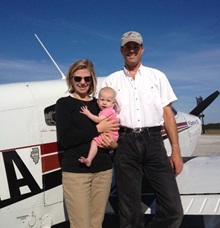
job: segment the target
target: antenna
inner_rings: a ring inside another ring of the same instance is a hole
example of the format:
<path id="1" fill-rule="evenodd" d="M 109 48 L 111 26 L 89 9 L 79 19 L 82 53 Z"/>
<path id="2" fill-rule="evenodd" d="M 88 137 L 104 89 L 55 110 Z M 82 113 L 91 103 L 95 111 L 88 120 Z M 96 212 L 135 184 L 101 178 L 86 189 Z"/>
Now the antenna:
<path id="1" fill-rule="evenodd" d="M 49 52 L 48 52 L 46 48 L 43 44 L 39 38 L 36 34 L 34 34 L 37 39 L 48 55 L 58 70 L 61 74 L 62 75 L 62 79 L 65 79 L 66 78 L 62 71 L 61 70 L 52 57 Z"/>

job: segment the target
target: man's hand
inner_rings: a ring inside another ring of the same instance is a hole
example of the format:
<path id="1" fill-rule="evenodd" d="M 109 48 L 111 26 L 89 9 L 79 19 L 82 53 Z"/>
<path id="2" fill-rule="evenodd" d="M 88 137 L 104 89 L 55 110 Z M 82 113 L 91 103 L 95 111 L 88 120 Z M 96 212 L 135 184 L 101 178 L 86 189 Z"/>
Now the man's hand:
<path id="1" fill-rule="evenodd" d="M 101 134 L 102 138 L 101 147 L 104 148 L 111 150 L 112 150 L 116 149 L 118 145 L 114 138 L 108 133 L 103 133 Z"/>
<path id="2" fill-rule="evenodd" d="M 178 145 L 174 145 L 172 148 L 172 153 L 170 158 L 170 162 L 174 172 L 175 176 L 179 175 L 183 169 L 183 161 L 181 156 L 180 149 Z"/>
<path id="3" fill-rule="evenodd" d="M 98 124 L 96 126 L 99 133 L 105 133 L 103 132 L 107 133 L 115 131 L 118 131 L 119 129 L 119 124 L 118 120 L 110 120 L 111 116 L 108 117 L 103 120 Z"/>

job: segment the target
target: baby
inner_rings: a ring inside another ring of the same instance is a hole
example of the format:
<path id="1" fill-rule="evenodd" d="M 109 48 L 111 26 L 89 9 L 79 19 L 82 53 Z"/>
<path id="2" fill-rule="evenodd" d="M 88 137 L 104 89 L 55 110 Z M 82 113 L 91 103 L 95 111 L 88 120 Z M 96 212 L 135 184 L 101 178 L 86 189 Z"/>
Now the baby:
<path id="1" fill-rule="evenodd" d="M 116 98 L 115 100 L 116 95 L 115 91 L 110 87 L 105 87 L 100 90 L 97 101 L 99 107 L 101 111 L 100 112 L 98 116 L 94 115 L 90 112 L 86 106 L 81 107 L 81 113 L 85 115 L 93 121 L 97 123 L 98 123 L 109 116 L 111 116 L 111 120 L 113 119 L 117 119 L 117 116 L 115 112 L 114 107 L 116 104 Z M 101 144 L 102 140 L 102 135 L 99 135 L 92 140 L 89 152 L 87 158 L 83 157 L 80 157 L 79 160 L 80 162 L 85 164 L 87 167 L 91 166 L 92 161 L 97 153 L 98 149 L 98 148 Z M 117 141 L 118 137 L 118 131 L 114 131 L 116 132 L 111 132 L 112 137 Z"/>

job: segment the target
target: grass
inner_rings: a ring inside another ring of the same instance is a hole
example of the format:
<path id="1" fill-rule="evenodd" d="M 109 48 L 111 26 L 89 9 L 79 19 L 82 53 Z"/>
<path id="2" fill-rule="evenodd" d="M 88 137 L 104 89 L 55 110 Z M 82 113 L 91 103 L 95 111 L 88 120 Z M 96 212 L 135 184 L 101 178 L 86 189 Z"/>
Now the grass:
<path id="1" fill-rule="evenodd" d="M 205 132 L 205 134 L 220 134 L 220 129 L 206 129 Z"/>

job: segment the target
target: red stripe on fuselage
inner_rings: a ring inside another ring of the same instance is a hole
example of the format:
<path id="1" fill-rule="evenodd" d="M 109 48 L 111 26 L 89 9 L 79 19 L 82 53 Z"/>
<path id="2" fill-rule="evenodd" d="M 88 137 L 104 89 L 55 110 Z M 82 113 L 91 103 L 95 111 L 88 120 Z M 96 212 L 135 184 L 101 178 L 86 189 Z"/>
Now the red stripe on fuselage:
<path id="1" fill-rule="evenodd" d="M 55 154 L 47 156 L 41 158 L 42 162 L 42 173 L 44 173 L 52 171 L 60 168 L 61 166 L 61 161 L 58 153 Z"/>
<path id="2" fill-rule="evenodd" d="M 50 143 L 41 145 L 41 155 L 42 165 L 42 173 L 44 173 L 52 171 L 60 168 L 61 166 L 61 155 L 58 151 L 58 147 L 57 142 L 53 142 L 55 143 Z"/>
<path id="3" fill-rule="evenodd" d="M 54 143 L 49 143 L 40 145 L 41 147 L 41 155 L 44 155 L 56 152 L 58 152 L 58 147 L 57 142 L 52 142 Z"/>
<path id="4" fill-rule="evenodd" d="M 28 150 L 24 152 L 28 155 L 26 156 L 30 156 L 29 152 L 32 151 L 27 149 L 31 149 L 36 147 L 40 147 L 41 154 L 39 156 L 41 157 L 42 165 L 42 173 L 49 172 L 60 168 L 61 166 L 61 160 L 63 152 L 58 152 L 58 146 L 57 142 L 51 142 L 53 143 L 48 143 L 39 145 L 23 146 L 25 147 L 14 148 L 3 150 L 0 151 L 0 152 L 4 153 L 3 152 L 17 151 L 21 149 L 26 149 Z"/>

